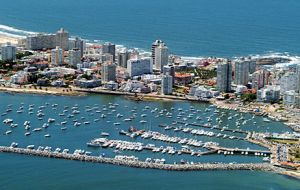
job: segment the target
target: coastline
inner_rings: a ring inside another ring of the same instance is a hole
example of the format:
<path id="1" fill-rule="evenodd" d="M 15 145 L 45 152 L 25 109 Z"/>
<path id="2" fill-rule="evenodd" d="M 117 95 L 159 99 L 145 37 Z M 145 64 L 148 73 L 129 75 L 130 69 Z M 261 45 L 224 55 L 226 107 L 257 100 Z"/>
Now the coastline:
<path id="1" fill-rule="evenodd" d="M 30 89 L 20 88 L 4 87 L 0 87 L 0 91 L 2 92 L 13 93 L 30 94 L 48 95 L 65 96 L 82 96 L 87 94 L 83 92 L 67 91 L 62 91 L 65 89 L 55 88 L 48 87 L 47 90 L 43 89 Z"/>
<path id="2" fill-rule="evenodd" d="M 10 43 L 12 44 L 16 44 L 14 45 L 18 44 L 18 42 L 21 38 L 21 37 L 19 38 L 15 36 L 13 36 L 2 34 L 0 32 L 0 44 Z"/>

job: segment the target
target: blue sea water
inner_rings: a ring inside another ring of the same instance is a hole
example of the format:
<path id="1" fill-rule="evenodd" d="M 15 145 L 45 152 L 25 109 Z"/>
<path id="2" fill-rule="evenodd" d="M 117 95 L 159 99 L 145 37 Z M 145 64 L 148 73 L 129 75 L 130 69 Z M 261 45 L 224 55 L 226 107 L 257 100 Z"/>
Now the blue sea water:
<path id="1" fill-rule="evenodd" d="M 229 57 L 253 54 L 263 54 L 267 52 L 288 52 L 299 56 L 300 50 L 300 1 L 296 0 L 184 0 L 115 0 L 111 1 L 105 0 L 16 0 L 12 1 L 1 0 L 0 13 L 0 24 L 31 31 L 54 32 L 60 27 L 64 27 L 73 35 L 79 35 L 86 39 L 111 41 L 115 43 L 150 50 L 151 43 L 158 38 L 164 40 L 172 53 L 188 56 L 220 56 Z"/>
<path id="2" fill-rule="evenodd" d="M 110 41 L 118 44 L 150 50 L 151 43 L 156 39 L 160 38 L 166 42 L 172 53 L 188 56 L 220 56 L 229 57 L 253 54 L 263 54 L 267 52 L 288 52 L 299 56 L 300 48 L 300 0 L 189 0 L 75 0 L 16 0 L 12 1 L 0 0 L 0 24 L 28 31 L 49 32 L 55 32 L 59 27 L 64 27 L 73 35 L 77 35 L 86 39 Z M 0 189 L 98 189 L 198 189 L 227 190 L 231 189 L 280 190 L 296 190 L 300 189 L 299 181 L 280 175 L 269 173 L 249 171 L 168 172 L 164 171 L 137 169 L 107 165 L 95 164 L 8 154 L 0 154 Z M 62 132 L 59 126 L 52 126 L 39 134 L 32 134 L 29 138 L 25 138 L 22 125 L 25 120 L 32 120 L 32 127 L 40 127 L 44 121 L 40 121 L 24 113 L 20 115 L 15 113 L 10 115 L 19 125 L 10 136 L 1 135 L 7 130 L 7 126 L 0 125 L 0 145 L 8 145 L 13 141 L 17 141 L 22 147 L 31 144 L 74 149 L 79 148 L 87 149 L 95 154 L 105 153 L 110 156 L 114 156 L 111 150 L 88 149 L 85 143 L 93 138 L 98 137 L 102 131 L 111 133 L 111 138 L 127 138 L 118 136 L 115 129 L 110 123 L 93 124 L 76 128 L 68 125 L 68 131 Z M 82 109 L 85 105 L 117 103 L 122 106 L 122 114 L 129 114 L 123 106 L 136 107 L 140 109 L 146 105 L 163 109 L 178 107 L 188 108 L 191 104 L 180 102 L 147 102 L 137 103 L 117 97 L 102 96 L 72 97 L 41 96 L 33 95 L 14 95 L 0 93 L 0 111 L 4 110 L 7 104 L 11 103 L 15 109 L 19 107 L 20 103 L 41 105 L 47 102 L 59 104 L 59 110 L 54 111 L 49 108 L 46 112 L 48 117 L 54 117 L 60 121 L 57 115 L 64 105 L 73 105 L 78 102 Z M 250 162 L 261 162 L 261 158 L 255 157 L 246 157 L 214 155 L 197 158 L 197 161 Z M 259 125 L 255 126 L 250 123 L 242 127 L 247 130 L 268 131 L 288 131 L 289 129 L 277 122 L 265 124 L 260 117 L 255 119 Z M 214 139 L 224 146 L 231 147 L 238 147 L 262 148 L 243 142 Z M 148 118 L 148 125 L 144 126 L 148 129 L 158 130 L 165 133 L 163 129 L 156 127 L 160 123 L 168 123 L 170 120 Z M 168 160 L 177 159 L 181 157 L 163 155 Z M 205 109 L 207 105 L 193 104 L 198 109 Z M 142 158 L 148 157 L 149 153 L 142 153 L 138 156 Z M 224 117 L 224 125 L 233 124 Z M 52 134 L 50 139 L 43 138 L 46 133 Z M 202 141 L 212 140 L 201 136 Z M 160 158 L 163 156 L 155 153 L 154 157 Z M 251 118 L 251 114 L 245 114 L 245 118 Z M 86 114 L 86 118 L 93 117 Z M 191 157 L 182 157 L 187 160 Z"/>

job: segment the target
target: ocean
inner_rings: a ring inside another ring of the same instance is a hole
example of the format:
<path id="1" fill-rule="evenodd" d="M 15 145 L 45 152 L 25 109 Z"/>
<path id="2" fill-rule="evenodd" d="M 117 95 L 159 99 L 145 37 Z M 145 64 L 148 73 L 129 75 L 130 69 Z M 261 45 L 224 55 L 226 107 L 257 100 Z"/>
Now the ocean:
<path id="1" fill-rule="evenodd" d="M 194 57 L 203 56 L 233 57 L 238 56 L 274 54 L 285 54 L 298 57 L 300 50 L 300 0 L 255 0 L 251 1 L 241 0 L 118 0 L 111 1 L 97 0 L 17 0 L 11 1 L 1 0 L 0 13 L 0 33 L 23 36 L 36 32 L 44 32 L 53 33 L 61 27 L 65 28 L 74 36 L 80 36 L 85 39 L 92 40 L 110 41 L 115 43 L 150 51 L 151 43 L 156 39 L 161 39 L 166 42 L 171 52 L 178 55 Z M 173 189 L 238 190 L 242 189 L 269 190 L 300 190 L 300 182 L 285 176 L 266 172 L 244 171 L 172 172 L 140 169 L 53 159 L 9 154 L 0 154 L 0 189 L 18 190 L 35 189 L 122 189 L 126 190 L 137 189 Z M 116 132 L 122 127 L 126 130 L 128 126 L 121 126 L 117 130 L 112 124 L 116 119 L 111 116 L 101 123 L 76 128 L 69 124 L 66 131 L 61 131 L 59 126 L 52 125 L 45 131 L 25 137 L 24 133 L 23 122 L 29 119 L 32 123 L 32 127 L 40 127 L 45 120 L 38 120 L 33 116 L 28 115 L 27 111 L 19 115 L 16 111 L 22 101 L 27 110 L 29 104 L 42 105 L 46 102 L 59 104 L 59 108 L 55 111 L 48 107 L 45 112 L 46 118 L 53 117 L 60 121 L 58 114 L 65 105 L 71 106 L 77 103 L 81 106 L 83 117 L 92 119 L 83 110 L 86 105 L 117 103 L 123 108 L 119 110 L 122 114 L 130 114 L 124 106 L 142 108 L 147 105 L 168 110 L 172 107 L 188 109 L 191 105 L 202 110 L 209 106 L 204 104 L 193 104 L 185 102 L 143 102 L 139 103 L 119 97 L 103 96 L 69 97 L 12 94 L 0 93 L 0 108 L 1 114 L 6 108 L 7 104 L 13 104 L 14 111 L 6 116 L 1 116 L 0 137 L 0 145 L 8 145 L 15 140 L 22 147 L 31 144 L 38 146 L 48 146 L 73 149 L 85 149 L 97 154 L 104 153 L 111 157 L 115 154 L 111 150 L 93 149 L 87 148 L 86 143 L 93 138 L 99 137 L 100 132 L 111 132 L 110 138 L 122 138 Z M 234 162 L 262 162 L 261 157 L 250 157 L 213 155 L 196 158 L 197 161 Z M 275 131 L 282 132 L 290 130 L 279 122 L 263 123 L 262 118 L 256 117 L 257 125 L 245 124 L 245 129 L 261 131 Z M 213 139 L 225 147 L 262 148 L 251 144 L 219 139 Z M 2 135 L 8 128 L 2 124 L 2 120 L 10 116 L 19 126 L 9 135 Z M 138 157 L 144 158 L 151 156 L 157 158 L 165 157 L 169 161 L 193 158 L 186 156 L 173 156 L 157 154 L 141 153 Z M 147 125 L 143 126 L 147 129 L 164 131 L 156 125 L 162 122 L 171 124 L 171 120 L 155 119 L 149 117 Z M 224 117 L 222 122 L 230 127 L 232 123 Z M 251 114 L 241 114 L 246 118 L 251 119 Z M 51 138 L 44 138 L 45 133 L 51 133 Z M 207 141 L 211 139 L 201 136 L 200 140 Z M 233 114 L 232 111 L 224 111 L 228 114 Z M 131 125 L 140 126 L 138 122 Z M 203 113 L 204 118 L 210 116 Z M 166 144 L 155 142 L 162 146 Z M 122 152 L 130 155 L 132 152 Z"/>
<path id="2" fill-rule="evenodd" d="M 3 26 L 10 26 L 21 30 L 39 32 L 55 32 L 61 27 L 66 28 L 73 36 L 80 36 L 86 39 L 108 41 L 150 51 L 151 43 L 157 39 L 161 39 L 167 43 L 171 53 L 184 56 L 212 56 L 229 57 L 266 54 L 273 53 L 287 53 L 293 55 L 299 55 L 300 51 L 300 2 L 296 0 L 256 0 L 252 1 L 246 0 L 174 0 L 170 1 L 164 0 L 116 0 L 112 1 L 102 0 L 60 0 L 16 0 L 12 1 L 1 0 L 0 13 L 0 32 L 15 32 L 6 30 Z"/>

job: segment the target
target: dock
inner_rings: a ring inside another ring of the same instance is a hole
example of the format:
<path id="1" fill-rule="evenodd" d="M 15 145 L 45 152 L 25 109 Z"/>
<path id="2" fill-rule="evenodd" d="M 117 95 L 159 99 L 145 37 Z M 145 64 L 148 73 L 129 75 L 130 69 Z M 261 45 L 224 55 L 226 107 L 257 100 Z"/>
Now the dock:
<path id="1" fill-rule="evenodd" d="M 173 121 L 179 124 L 188 125 L 200 127 L 206 128 L 219 130 L 222 131 L 226 131 L 234 133 L 248 134 L 249 133 L 248 131 L 244 131 L 239 129 L 234 129 L 224 128 L 213 126 L 206 125 L 193 123 L 189 123 L 181 121 Z"/>

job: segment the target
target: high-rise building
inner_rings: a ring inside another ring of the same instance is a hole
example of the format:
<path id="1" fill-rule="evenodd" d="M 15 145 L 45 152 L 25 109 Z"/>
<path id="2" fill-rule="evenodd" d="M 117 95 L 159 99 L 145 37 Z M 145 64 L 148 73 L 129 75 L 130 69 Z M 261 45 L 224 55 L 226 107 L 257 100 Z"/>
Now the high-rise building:
<path id="1" fill-rule="evenodd" d="M 175 80 L 175 69 L 174 65 L 168 64 L 170 65 L 165 65 L 163 68 L 163 74 L 165 75 L 169 75 L 173 77 L 173 86 L 175 81 L 174 78 Z"/>
<path id="2" fill-rule="evenodd" d="M 127 61 L 128 61 L 130 57 L 130 53 L 128 51 L 124 50 L 125 51 L 120 51 L 118 54 L 118 61 L 117 59 L 118 66 L 120 66 L 124 68 L 127 68 Z"/>
<path id="3" fill-rule="evenodd" d="M 51 49 L 54 49 L 56 46 L 56 35 L 54 34 L 36 34 L 34 35 L 29 36 L 26 38 L 25 45 L 26 49 L 33 50 Z"/>
<path id="4" fill-rule="evenodd" d="M 113 61 L 115 61 L 115 44 L 109 43 L 111 42 L 107 42 L 103 44 L 102 47 L 102 53 L 104 54 L 108 53 L 112 55 L 113 55 Z"/>
<path id="5" fill-rule="evenodd" d="M 77 38 L 69 39 L 69 50 L 75 49 L 79 49 L 81 54 L 81 57 L 83 57 L 85 43 L 84 40 L 80 39 L 81 38 L 75 37 Z"/>
<path id="6" fill-rule="evenodd" d="M 54 65 L 63 65 L 64 63 L 64 53 L 63 49 L 58 46 L 56 48 L 51 50 L 51 63 Z"/>
<path id="7" fill-rule="evenodd" d="M 162 76 L 161 89 L 161 94 L 166 95 L 172 94 L 173 88 L 172 89 L 173 85 L 173 77 L 169 75 L 164 75 Z"/>
<path id="8" fill-rule="evenodd" d="M 11 60 L 12 61 L 16 59 L 16 46 L 14 46 L 9 43 L 6 44 L 1 46 L 1 56 L 3 61 Z"/>
<path id="9" fill-rule="evenodd" d="M 297 91 L 298 87 L 298 78 L 297 74 L 292 72 L 289 72 L 287 73 L 281 77 L 279 81 L 280 85 L 280 93 L 283 94 L 287 91 Z"/>
<path id="10" fill-rule="evenodd" d="M 296 92 L 300 94 L 300 65 L 298 65 L 296 71 L 298 81 L 297 84 L 297 88 Z"/>
<path id="11" fill-rule="evenodd" d="M 155 59 L 154 65 L 155 69 L 161 71 L 161 72 L 163 71 L 163 67 L 168 64 L 168 48 L 164 43 L 160 43 L 156 48 L 155 46 L 155 57 L 154 61 Z"/>
<path id="12" fill-rule="evenodd" d="M 230 61 L 228 61 L 218 64 L 217 69 L 217 87 L 218 91 L 223 92 L 230 92 L 231 90 L 232 72 L 232 66 Z"/>
<path id="13" fill-rule="evenodd" d="M 128 60 L 127 65 L 127 70 L 129 74 L 130 77 L 139 76 L 144 74 L 148 74 L 152 73 L 152 69 L 151 58 L 142 58 L 140 59 L 132 59 Z"/>
<path id="14" fill-rule="evenodd" d="M 113 63 L 104 63 L 102 66 L 101 76 L 102 82 L 116 81 L 116 65 Z"/>
<path id="15" fill-rule="evenodd" d="M 69 50 L 69 33 L 62 28 L 58 31 L 57 30 L 56 37 L 56 46 L 59 46 L 60 47 L 65 51 Z"/>
<path id="16" fill-rule="evenodd" d="M 81 51 L 78 49 L 71 49 L 73 50 L 69 50 L 69 64 L 73 66 L 73 67 L 77 67 L 78 66 L 76 65 L 81 63 Z"/>
<path id="17" fill-rule="evenodd" d="M 247 85 L 249 81 L 249 63 L 247 62 L 235 62 L 234 77 L 234 81 L 236 85 Z"/>
<path id="18" fill-rule="evenodd" d="M 161 40 L 156 40 L 156 41 L 152 43 L 151 50 L 152 56 L 151 54 L 152 60 L 152 64 L 155 64 L 155 48 L 159 46 L 159 45 L 163 43 L 163 41 Z"/>
<path id="19" fill-rule="evenodd" d="M 261 89 L 262 88 L 267 85 L 269 85 L 270 81 L 270 72 L 264 69 L 262 69 L 257 71 L 252 74 L 252 88 L 256 89 L 257 90 Z"/>

